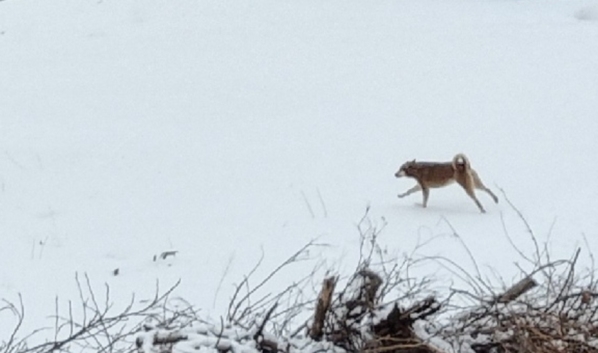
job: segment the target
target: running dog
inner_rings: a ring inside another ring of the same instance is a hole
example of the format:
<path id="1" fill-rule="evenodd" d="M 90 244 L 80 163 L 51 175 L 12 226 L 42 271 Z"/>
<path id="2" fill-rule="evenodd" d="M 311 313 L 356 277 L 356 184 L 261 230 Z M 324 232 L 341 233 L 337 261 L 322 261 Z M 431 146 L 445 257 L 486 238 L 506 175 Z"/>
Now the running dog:
<path id="1" fill-rule="evenodd" d="M 476 171 L 472 169 L 469 160 L 464 154 L 461 153 L 454 156 L 452 162 L 417 162 L 414 160 L 404 163 L 395 174 L 397 178 L 406 176 L 416 179 L 417 185 L 403 193 L 398 195 L 399 199 L 421 190 L 423 194 L 423 207 L 427 207 L 430 188 L 440 188 L 451 184 L 455 181 L 464 188 L 468 196 L 472 198 L 481 212 L 485 214 L 485 210 L 475 195 L 475 189 L 479 189 L 488 193 L 497 204 L 498 200 L 496 195 L 483 184 Z"/>

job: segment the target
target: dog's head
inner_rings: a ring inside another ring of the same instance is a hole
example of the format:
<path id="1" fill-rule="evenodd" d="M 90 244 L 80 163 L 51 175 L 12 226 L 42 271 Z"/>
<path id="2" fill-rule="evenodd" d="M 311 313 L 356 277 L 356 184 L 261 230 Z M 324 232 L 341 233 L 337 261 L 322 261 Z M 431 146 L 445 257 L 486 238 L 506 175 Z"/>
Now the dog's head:
<path id="1" fill-rule="evenodd" d="M 415 159 L 411 161 L 409 161 L 404 163 L 395 174 L 396 179 L 397 178 L 407 176 L 413 176 L 416 169 L 416 161 Z"/>

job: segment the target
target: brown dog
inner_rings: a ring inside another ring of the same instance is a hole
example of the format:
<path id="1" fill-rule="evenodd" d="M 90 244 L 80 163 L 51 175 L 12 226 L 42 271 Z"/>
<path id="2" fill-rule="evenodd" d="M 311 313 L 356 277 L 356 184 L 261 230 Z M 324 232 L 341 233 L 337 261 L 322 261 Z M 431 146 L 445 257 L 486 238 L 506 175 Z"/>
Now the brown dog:
<path id="1" fill-rule="evenodd" d="M 442 163 L 434 162 L 416 162 L 415 160 L 404 163 L 395 174 L 397 178 L 405 176 L 415 178 L 418 184 L 404 193 L 397 196 L 401 198 L 421 190 L 423 194 L 423 207 L 427 206 L 430 188 L 440 188 L 456 182 L 464 188 L 466 192 L 475 202 L 481 212 L 485 212 L 483 207 L 475 195 L 475 189 L 479 189 L 488 193 L 497 204 L 499 199 L 493 192 L 484 185 L 475 170 L 471 168 L 468 158 L 463 154 L 457 154 L 451 162 Z"/>

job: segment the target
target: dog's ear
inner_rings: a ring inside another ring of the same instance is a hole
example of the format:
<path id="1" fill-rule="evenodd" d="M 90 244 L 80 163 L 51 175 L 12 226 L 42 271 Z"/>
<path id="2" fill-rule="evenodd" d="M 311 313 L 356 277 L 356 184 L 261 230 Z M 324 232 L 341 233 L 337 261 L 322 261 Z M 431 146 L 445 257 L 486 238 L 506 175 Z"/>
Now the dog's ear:
<path id="1" fill-rule="evenodd" d="M 415 163 L 416 161 L 416 159 L 413 159 L 411 163 Z"/>

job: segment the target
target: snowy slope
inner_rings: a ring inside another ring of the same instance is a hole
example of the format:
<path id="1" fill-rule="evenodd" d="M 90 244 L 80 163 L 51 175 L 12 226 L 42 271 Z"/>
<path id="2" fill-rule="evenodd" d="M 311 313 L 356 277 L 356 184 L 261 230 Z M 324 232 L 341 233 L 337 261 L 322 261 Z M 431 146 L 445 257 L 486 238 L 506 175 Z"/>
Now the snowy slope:
<path id="1" fill-rule="evenodd" d="M 355 225 L 369 205 L 374 222 L 387 222 L 381 241 L 394 253 L 410 252 L 420 239 L 441 236 L 426 248 L 426 255 L 442 254 L 468 265 L 462 245 L 449 235 L 453 226 L 481 263 L 498 268 L 507 280 L 518 272 L 512 263 L 518 259 L 503 233 L 501 214 L 514 242 L 531 251 L 529 238 L 515 212 L 503 201 L 495 206 L 485 194 L 479 197 L 489 212 L 483 216 L 457 186 L 432 192 L 428 209 L 422 210 L 420 194 L 397 200 L 396 195 L 412 186 L 413 181 L 393 179 L 397 167 L 408 159 L 448 160 L 457 152 L 467 153 L 486 184 L 496 191 L 502 188 L 542 239 L 551 231 L 554 257 L 569 256 L 585 234 L 592 250 L 598 250 L 598 183 L 594 152 L 598 146 L 598 1 L 501 1 L 495 0 L 309 1 L 139 1 L 7 0 L 0 3 L 0 297 L 13 300 L 22 292 L 29 314 L 28 327 L 40 327 L 54 310 L 54 298 L 76 298 L 75 273 L 87 273 L 98 287 L 107 281 L 116 300 L 127 300 L 131 293 L 152 293 L 157 278 L 165 287 L 182 278 L 178 294 L 215 316 L 222 314 L 233 285 L 265 253 L 261 276 L 314 237 L 331 245 L 319 255 L 337 269 L 354 266 L 359 239 Z M 171 249 L 180 251 L 175 258 L 154 262 L 152 256 Z M 300 265 L 271 287 L 308 270 L 310 266 Z"/>

